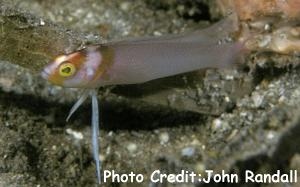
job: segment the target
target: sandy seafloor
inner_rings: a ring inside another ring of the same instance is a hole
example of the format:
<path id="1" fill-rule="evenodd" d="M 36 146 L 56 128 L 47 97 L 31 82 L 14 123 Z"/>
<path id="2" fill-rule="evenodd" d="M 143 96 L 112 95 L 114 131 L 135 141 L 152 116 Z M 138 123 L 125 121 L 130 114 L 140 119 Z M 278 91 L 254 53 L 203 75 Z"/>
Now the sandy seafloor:
<path id="1" fill-rule="evenodd" d="M 150 183 L 148 178 L 156 168 L 166 173 L 177 173 L 182 170 L 204 173 L 207 168 L 218 172 L 223 171 L 239 174 L 242 180 L 244 171 L 249 169 L 257 173 L 271 173 L 277 170 L 288 172 L 292 169 L 296 169 L 300 172 L 300 80 L 299 57 L 295 56 L 282 56 L 270 53 L 268 58 L 253 58 L 251 64 L 255 67 L 241 69 L 235 68 L 227 70 L 209 70 L 156 81 L 141 85 L 106 88 L 99 90 L 101 128 L 99 141 L 101 142 L 100 156 L 105 170 L 114 170 L 119 173 L 127 173 L 131 172 L 143 174 L 145 179 L 142 184 L 115 184 L 107 183 L 102 186 L 262 186 L 286 186 L 286 184 L 256 184 L 252 183 L 226 184 L 158 184 Z M 40 77 L 38 73 L 48 59 L 34 56 L 37 47 L 30 43 L 39 33 L 33 33 L 32 38 L 26 38 L 29 42 L 26 50 L 23 49 L 25 38 L 9 31 L 8 22 L 20 28 L 16 33 L 25 31 L 37 22 L 41 25 L 53 23 L 53 28 L 67 28 L 73 38 L 73 31 L 88 41 L 101 40 L 108 40 L 136 36 L 163 35 L 169 33 L 177 33 L 205 26 L 216 16 L 209 14 L 209 4 L 192 1 L 165 1 L 161 2 L 148 0 L 138 1 L 98 1 L 94 0 L 82 1 L 40 1 L 36 0 L 18 1 L 0 1 L 1 8 L 0 29 L 1 42 L 0 52 L 0 187 L 59 186 L 78 186 L 82 187 L 95 186 L 95 168 L 91 152 L 90 131 L 90 102 L 86 102 L 67 124 L 65 120 L 69 110 L 81 91 L 73 89 L 64 89 L 52 86 Z M 24 17 L 5 11 L 8 6 L 17 11 L 22 10 Z M 49 33 L 42 36 L 45 41 L 60 42 Z M 34 54 L 30 61 L 25 54 Z M 290 186 L 300 185 L 294 183 Z"/>

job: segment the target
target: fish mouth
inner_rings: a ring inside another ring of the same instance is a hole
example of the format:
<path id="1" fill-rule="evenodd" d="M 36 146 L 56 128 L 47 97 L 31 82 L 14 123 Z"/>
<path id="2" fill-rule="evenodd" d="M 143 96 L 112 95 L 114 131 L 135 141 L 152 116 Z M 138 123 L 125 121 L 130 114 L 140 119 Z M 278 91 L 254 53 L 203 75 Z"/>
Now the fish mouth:
<path id="1" fill-rule="evenodd" d="M 45 79 L 47 80 L 49 78 L 50 74 L 45 70 L 44 69 L 41 73 L 41 76 Z"/>

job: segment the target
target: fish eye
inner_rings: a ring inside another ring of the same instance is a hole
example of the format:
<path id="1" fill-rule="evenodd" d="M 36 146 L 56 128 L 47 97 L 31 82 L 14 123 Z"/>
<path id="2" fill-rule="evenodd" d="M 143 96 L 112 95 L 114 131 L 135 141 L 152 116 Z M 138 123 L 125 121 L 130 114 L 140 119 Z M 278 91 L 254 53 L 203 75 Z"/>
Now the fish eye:
<path id="1" fill-rule="evenodd" d="M 76 70 L 75 66 L 71 63 L 67 61 L 65 62 L 64 62 L 60 65 L 59 70 L 59 74 L 64 77 L 68 77 L 74 75 L 74 74 L 76 71 Z"/>

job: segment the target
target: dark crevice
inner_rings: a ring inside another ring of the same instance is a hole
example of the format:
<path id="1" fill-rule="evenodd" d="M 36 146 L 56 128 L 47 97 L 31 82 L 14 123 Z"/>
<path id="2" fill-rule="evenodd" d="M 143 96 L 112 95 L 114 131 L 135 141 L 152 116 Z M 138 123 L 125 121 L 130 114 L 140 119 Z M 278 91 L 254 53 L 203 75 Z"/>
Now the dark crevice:
<path id="1" fill-rule="evenodd" d="M 205 116 L 191 112 L 180 112 L 166 107 L 156 106 L 149 106 L 147 105 L 139 107 L 133 107 L 128 103 L 115 103 L 104 101 L 99 101 L 100 115 L 101 129 L 108 130 L 126 129 L 129 130 L 147 130 L 165 127 L 172 127 L 184 124 L 188 124 L 192 125 L 199 120 L 205 121 Z M 66 117 L 70 109 L 74 103 L 70 103 L 62 104 L 43 100 L 42 98 L 30 95 L 22 95 L 0 91 L 0 102 L 5 106 L 13 106 L 18 108 L 27 110 L 34 115 L 38 115 L 42 121 L 48 114 L 54 113 L 54 122 L 47 123 L 48 127 L 55 128 L 55 127 L 60 128 L 64 127 L 69 124 L 75 122 L 83 128 L 82 124 L 90 124 L 91 112 L 91 106 L 90 101 L 87 102 L 76 111 L 68 123 L 66 121 Z"/>
<path id="2" fill-rule="evenodd" d="M 286 58 L 284 55 L 280 55 L 273 57 L 276 59 L 269 58 L 266 60 L 264 59 L 264 55 L 270 55 L 275 54 L 266 52 L 267 53 L 257 54 L 259 56 L 255 57 L 258 59 L 262 58 L 262 59 L 262 61 L 266 61 L 261 65 L 254 64 L 251 68 L 248 66 L 250 69 L 250 72 L 254 78 L 254 84 L 257 85 L 261 83 L 261 81 L 265 80 L 270 81 L 278 78 L 287 73 L 290 73 L 294 71 L 299 71 L 300 69 L 300 65 L 295 62 L 294 64 L 293 60 L 295 59 L 291 60 L 286 60 Z M 261 61 L 261 60 L 258 60 L 253 59 L 253 61 L 257 62 Z M 276 62 L 277 59 L 280 62 Z"/>
<path id="3" fill-rule="evenodd" d="M 148 0 L 146 1 L 149 7 L 155 10 L 162 10 L 164 11 L 175 10 L 179 17 L 181 17 L 184 19 L 188 20 L 192 20 L 196 22 L 206 20 L 211 20 L 211 16 L 209 10 L 208 2 L 207 1 L 199 0 L 176 0 L 168 2 L 153 0 Z M 184 6 L 184 9 L 179 8 Z"/>

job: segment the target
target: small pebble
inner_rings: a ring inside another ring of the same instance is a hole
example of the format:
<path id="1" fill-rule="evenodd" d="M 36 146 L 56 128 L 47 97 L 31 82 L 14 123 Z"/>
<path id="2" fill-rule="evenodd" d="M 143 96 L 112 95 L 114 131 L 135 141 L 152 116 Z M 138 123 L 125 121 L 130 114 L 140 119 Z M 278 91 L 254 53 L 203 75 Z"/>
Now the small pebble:
<path id="1" fill-rule="evenodd" d="M 121 10 L 126 11 L 128 11 L 130 9 L 131 3 L 129 2 L 124 2 L 120 4 L 120 6 Z"/>
<path id="2" fill-rule="evenodd" d="M 81 140 L 83 139 L 83 134 L 80 132 L 75 131 L 69 128 L 67 130 L 66 128 L 66 133 L 72 136 L 74 139 Z"/>
<path id="3" fill-rule="evenodd" d="M 195 153 L 196 151 L 194 147 L 187 147 L 183 149 L 182 148 L 181 154 L 182 156 L 187 157 L 192 157 Z"/>
<path id="4" fill-rule="evenodd" d="M 258 108 L 259 106 L 260 108 L 264 100 L 264 96 L 261 95 L 255 92 L 252 96 L 252 99 L 254 103 L 254 107 Z"/>
<path id="5" fill-rule="evenodd" d="M 270 139 L 274 139 L 275 135 L 274 132 L 271 132 L 267 133 L 267 139 L 272 140 Z"/>
<path id="6" fill-rule="evenodd" d="M 195 172 L 200 173 L 198 174 L 203 174 L 204 173 L 206 168 L 204 164 L 201 162 L 199 163 L 197 163 L 195 167 Z"/>
<path id="7" fill-rule="evenodd" d="M 169 134 L 166 132 L 164 132 L 159 135 L 160 144 L 166 144 L 169 140 Z"/>
<path id="8" fill-rule="evenodd" d="M 45 24 L 45 21 L 42 19 L 40 19 L 40 23 L 38 23 L 42 26 L 46 25 Z"/>
<path id="9" fill-rule="evenodd" d="M 222 120 L 221 120 L 217 118 L 218 119 L 214 119 L 212 123 L 211 129 L 214 131 L 216 131 L 222 127 Z"/>
<path id="10" fill-rule="evenodd" d="M 137 148 L 137 145 L 133 143 L 129 143 L 127 146 L 127 150 L 131 153 L 132 153 L 136 152 Z"/>
<path id="11" fill-rule="evenodd" d="M 221 132 L 225 131 L 230 128 L 230 127 L 227 121 L 224 121 L 218 118 L 214 120 L 213 121 L 211 126 L 211 130 L 214 132 L 218 132 L 216 131 L 220 132 L 223 131 Z"/>

